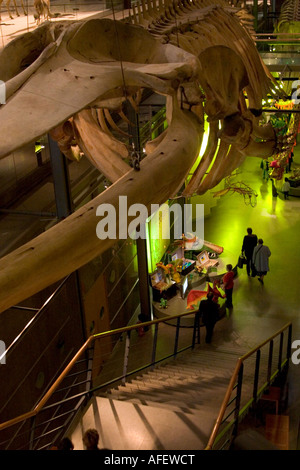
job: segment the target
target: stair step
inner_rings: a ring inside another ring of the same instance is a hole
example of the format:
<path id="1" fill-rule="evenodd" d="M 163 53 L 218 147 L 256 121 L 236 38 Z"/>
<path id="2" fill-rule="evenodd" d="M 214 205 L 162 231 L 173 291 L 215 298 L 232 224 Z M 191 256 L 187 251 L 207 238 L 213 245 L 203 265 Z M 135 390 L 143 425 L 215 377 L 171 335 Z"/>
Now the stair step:
<path id="1" fill-rule="evenodd" d="M 163 408 L 171 410 L 175 412 L 183 412 L 189 414 L 196 413 L 198 410 L 190 407 L 180 402 L 174 403 L 163 403 L 159 401 L 154 401 L 150 399 L 144 399 L 138 395 L 129 397 L 126 395 L 118 394 L 118 400 L 123 401 L 130 401 L 131 403 L 138 404 L 146 406 L 150 406 L 158 408 Z M 107 396 L 102 396 L 105 398 L 110 398 Z"/>
<path id="2" fill-rule="evenodd" d="M 199 382 L 199 378 L 188 378 L 181 377 L 180 375 L 172 377 L 168 376 L 146 376 L 140 377 L 137 379 L 143 383 L 154 384 L 158 384 L 161 388 L 163 382 L 164 385 L 171 385 L 178 386 L 182 385 L 182 382 L 187 383 L 191 386 L 196 383 Z"/>
<path id="3" fill-rule="evenodd" d="M 151 379 L 152 378 L 158 380 L 169 380 L 167 379 L 179 380 L 189 382 L 198 382 L 204 380 L 208 378 L 213 379 L 214 377 L 227 378 L 231 377 L 233 371 L 222 370 L 217 372 L 216 369 L 208 368 L 203 368 L 196 374 L 192 374 L 188 371 L 181 370 L 177 371 L 176 369 L 170 369 L 167 371 L 157 371 L 153 373 L 148 373 L 138 377 L 143 380 L 147 380 L 147 378 Z"/>
<path id="4" fill-rule="evenodd" d="M 179 379 L 194 380 L 200 379 L 207 376 L 213 376 L 217 375 L 222 376 L 227 376 L 232 374 L 232 368 L 230 371 L 226 370 L 220 370 L 216 372 L 216 369 L 212 367 L 203 367 L 196 373 L 190 373 L 190 371 L 186 371 L 182 369 L 177 370 L 176 368 L 172 368 L 165 370 L 158 370 L 150 371 L 145 374 L 138 376 L 140 378 L 147 377 L 160 378 L 163 380 L 167 378 Z"/>
<path id="5" fill-rule="evenodd" d="M 120 386 L 116 389 L 124 391 L 127 390 L 128 393 L 139 390 L 142 391 L 142 390 L 160 394 L 164 395 L 172 393 L 177 394 L 184 395 L 189 394 L 189 396 L 201 396 L 208 391 L 213 392 L 219 392 L 220 388 L 225 392 L 228 384 L 227 382 L 213 383 L 213 384 L 209 381 L 203 383 L 198 387 L 190 387 L 184 386 L 180 388 L 176 387 L 169 386 L 165 387 L 158 386 L 145 384 L 129 384 L 126 386 Z"/>
<path id="6" fill-rule="evenodd" d="M 239 357 L 242 355 L 240 351 L 219 350 L 209 348 L 209 349 L 205 350 L 201 349 L 191 351 L 187 351 L 187 353 L 186 354 L 182 353 L 176 360 L 185 360 L 186 358 L 190 358 L 194 360 L 196 359 L 194 358 L 200 358 L 205 356 L 207 357 L 216 355 L 220 358 L 225 357 Z"/>
<path id="7" fill-rule="evenodd" d="M 175 358 L 169 358 L 159 365 L 131 378 L 128 382 L 98 394 L 93 410 L 86 415 L 86 421 L 81 423 L 81 430 L 91 424 L 93 428 L 100 423 L 103 430 L 103 440 L 101 447 L 120 450 L 181 449 L 181 437 L 184 433 L 190 449 L 204 449 L 216 420 L 238 358 L 244 354 L 245 350 L 235 344 L 217 347 L 210 345 L 196 345 L 194 350 L 181 353 Z M 244 369 L 241 402 L 241 408 L 252 398 L 255 361 L 255 356 L 247 361 Z M 266 382 L 268 366 L 266 358 L 261 359 L 259 385 Z M 225 414 L 226 416 L 232 411 L 235 404 L 234 398 L 236 394 L 235 389 L 231 396 L 232 402 Z M 278 360 L 275 356 L 272 364 L 277 364 Z M 233 419 L 231 414 L 228 419 Z"/>
<path id="8" fill-rule="evenodd" d="M 162 401 L 161 398 L 155 395 L 144 393 L 133 394 L 129 396 L 121 393 L 119 394 L 110 396 L 106 396 L 106 398 L 110 398 L 114 400 L 127 402 L 138 403 L 146 406 L 150 406 L 160 408 L 165 408 L 173 410 L 175 412 L 182 412 L 192 414 L 197 414 L 197 413 L 209 410 L 212 413 L 217 417 L 222 403 L 223 398 L 221 394 L 218 400 L 207 401 L 205 397 L 203 397 L 203 400 L 198 402 L 194 400 L 190 401 L 186 401 L 183 396 L 177 397 L 173 395 L 166 401 Z"/>
<path id="9" fill-rule="evenodd" d="M 202 388 L 201 393 L 197 390 L 190 389 L 181 391 L 174 389 L 169 389 L 164 390 L 146 387 L 133 387 L 129 389 L 128 387 L 119 387 L 110 391 L 110 395 L 119 396 L 120 393 L 124 396 L 128 396 L 129 400 L 133 395 L 139 394 L 144 397 L 147 396 L 154 398 L 162 402 L 168 402 L 174 397 L 178 400 L 182 401 L 185 403 L 193 404 L 198 403 L 203 403 L 204 400 L 206 404 L 211 401 L 214 403 L 219 397 L 224 398 L 226 387 L 221 385 L 212 387 L 207 383 L 207 386 Z"/>
<path id="10" fill-rule="evenodd" d="M 219 364 L 223 364 L 229 366 L 227 367 L 231 367 L 236 364 L 236 361 L 234 357 L 234 359 L 230 359 L 226 358 L 220 359 L 216 356 L 212 356 L 208 357 L 200 357 L 199 360 L 192 360 L 180 361 L 177 363 L 169 363 L 166 365 L 160 367 L 160 368 L 171 367 L 172 365 L 176 365 L 179 367 L 185 367 L 185 366 L 191 369 L 196 368 L 202 365 L 209 364 L 215 365 L 215 361 L 217 360 Z"/>
<path id="11" fill-rule="evenodd" d="M 151 383 L 139 383 L 139 382 L 128 384 L 129 385 L 125 388 L 130 391 L 137 390 L 143 390 L 160 393 L 177 393 L 184 394 L 188 393 L 191 395 L 201 395 L 208 390 L 212 391 L 219 390 L 221 387 L 225 394 L 228 382 L 223 382 L 211 384 L 210 380 L 202 383 L 197 386 L 188 386 L 184 384 L 182 386 L 182 392 L 176 385 L 172 385 L 166 384 L 163 388 L 161 384 Z"/>
<path id="12" fill-rule="evenodd" d="M 163 384 L 174 385 L 180 386 L 184 384 L 191 386 L 195 385 L 196 386 L 204 380 L 210 380 L 216 376 L 213 374 L 203 374 L 202 376 L 192 377 L 186 377 L 180 374 L 172 376 L 168 375 L 154 375 L 149 376 L 149 375 L 135 378 L 144 383 L 154 384 L 156 383 L 162 386 L 162 381 Z M 227 379 L 227 377 L 219 376 L 218 377 Z M 229 377 L 228 380 L 229 382 Z"/>
<path id="13" fill-rule="evenodd" d="M 177 372 L 179 371 L 196 375 L 200 374 L 203 370 L 207 369 L 208 370 L 214 369 L 216 372 L 216 370 L 221 371 L 225 369 L 228 371 L 233 371 L 235 364 L 235 363 L 231 364 L 219 362 L 219 369 L 216 368 L 215 362 L 209 362 L 207 361 L 203 363 L 198 363 L 198 364 L 194 366 L 190 366 L 183 364 L 179 364 L 177 367 L 176 364 L 170 365 L 168 367 L 162 368 L 157 369 L 157 371 L 168 371 L 168 370 Z"/>
<path id="14" fill-rule="evenodd" d="M 191 361 L 191 363 L 185 362 L 187 363 L 170 364 L 163 366 L 160 367 L 156 370 L 167 370 L 169 369 L 174 370 L 174 368 L 178 370 L 182 369 L 183 370 L 189 371 L 197 373 L 198 372 L 204 367 L 214 367 L 216 370 L 216 361 L 218 361 L 219 369 L 221 365 L 221 367 L 225 367 L 232 370 L 234 367 L 236 363 L 236 361 L 229 362 L 220 360 L 220 362 L 217 358 L 213 358 L 208 360 L 198 361 L 193 364 Z"/>
<path id="15" fill-rule="evenodd" d="M 203 374 L 205 375 L 194 377 L 182 377 L 178 379 L 170 377 L 162 379 L 160 377 L 156 378 L 154 376 L 150 377 L 144 376 L 137 379 L 133 379 L 126 383 L 130 384 L 141 383 L 145 384 L 149 383 L 150 384 L 157 384 L 160 388 L 165 388 L 166 384 L 171 386 L 173 382 L 177 387 L 183 387 L 201 388 L 202 384 L 204 384 L 208 382 L 213 383 L 224 383 L 228 384 L 229 382 L 230 376 L 224 375 L 219 375 Z"/>
<path id="16" fill-rule="evenodd" d="M 164 371 L 162 372 L 169 371 L 177 372 L 179 371 L 182 373 L 189 373 L 195 375 L 199 375 L 204 369 L 210 370 L 214 369 L 214 371 L 221 371 L 226 368 L 226 371 L 233 371 L 235 364 L 231 364 L 227 365 L 226 363 L 222 364 L 223 363 L 219 363 L 219 368 L 216 368 L 215 362 L 209 363 L 211 362 L 206 361 L 205 363 L 198 363 L 197 366 L 188 366 L 184 364 L 180 364 L 177 366 L 174 364 L 164 368 L 159 368 L 156 370 L 157 372 Z"/>

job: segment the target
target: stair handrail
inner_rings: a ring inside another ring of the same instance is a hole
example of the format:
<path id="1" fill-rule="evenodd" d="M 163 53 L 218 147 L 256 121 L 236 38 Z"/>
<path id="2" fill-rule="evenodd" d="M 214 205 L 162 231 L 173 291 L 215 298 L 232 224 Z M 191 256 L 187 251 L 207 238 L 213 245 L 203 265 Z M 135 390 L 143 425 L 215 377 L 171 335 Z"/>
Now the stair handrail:
<path id="1" fill-rule="evenodd" d="M 269 337 L 257 346 L 252 349 L 247 353 L 246 353 L 238 359 L 234 370 L 225 394 L 223 401 L 221 405 L 220 410 L 205 450 L 212 450 L 215 440 L 217 436 L 225 414 L 226 409 L 228 405 L 232 392 L 234 388 L 241 368 L 244 362 L 251 356 L 264 346 L 272 341 L 276 337 L 292 325 L 292 322 L 288 322 L 288 323 L 275 333 Z M 290 348 L 291 343 L 289 340 L 289 355 L 290 353 Z"/>
<path id="2" fill-rule="evenodd" d="M 37 415 L 44 407 L 64 379 L 81 356 L 91 345 L 93 341 L 109 336 L 119 334 L 140 328 L 142 324 L 145 327 L 157 324 L 158 323 L 164 323 L 189 315 L 196 314 L 197 310 L 193 311 L 185 312 L 171 316 L 167 316 L 162 318 L 132 325 L 91 335 L 79 349 L 75 354 L 68 364 L 34 408 L 30 411 L 2 423 L 0 423 L 0 431 Z"/>

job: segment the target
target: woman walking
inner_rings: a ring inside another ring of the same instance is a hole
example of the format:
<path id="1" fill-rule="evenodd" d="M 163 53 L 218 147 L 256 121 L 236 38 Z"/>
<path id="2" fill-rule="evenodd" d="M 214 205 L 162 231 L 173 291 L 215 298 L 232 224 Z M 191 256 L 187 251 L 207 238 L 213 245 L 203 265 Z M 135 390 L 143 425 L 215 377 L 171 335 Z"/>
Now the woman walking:
<path id="1" fill-rule="evenodd" d="M 255 268 L 259 277 L 258 279 L 261 284 L 265 284 L 263 280 L 265 275 L 266 275 L 269 270 L 269 257 L 271 256 L 271 252 L 268 246 L 263 245 L 263 240 L 259 238 L 257 246 L 254 248 L 252 261 Z"/>

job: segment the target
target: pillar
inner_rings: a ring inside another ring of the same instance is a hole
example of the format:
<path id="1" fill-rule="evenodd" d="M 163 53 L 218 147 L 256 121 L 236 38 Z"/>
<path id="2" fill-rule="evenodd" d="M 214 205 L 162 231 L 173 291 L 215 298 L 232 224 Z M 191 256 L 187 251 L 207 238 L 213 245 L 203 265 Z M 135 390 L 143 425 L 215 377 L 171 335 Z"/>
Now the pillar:
<path id="1" fill-rule="evenodd" d="M 62 219 L 66 217 L 71 214 L 72 210 L 72 204 L 70 188 L 68 168 L 66 158 L 61 152 L 59 148 L 57 143 L 48 135 L 49 141 L 49 146 L 53 177 L 55 196 L 57 216 L 58 219 Z"/>
<path id="2" fill-rule="evenodd" d="M 138 268 L 139 282 L 140 304 L 141 313 L 144 317 L 143 321 L 150 321 L 152 318 L 152 313 L 150 293 L 148 268 L 146 240 L 138 237 L 137 242 L 137 250 Z"/>

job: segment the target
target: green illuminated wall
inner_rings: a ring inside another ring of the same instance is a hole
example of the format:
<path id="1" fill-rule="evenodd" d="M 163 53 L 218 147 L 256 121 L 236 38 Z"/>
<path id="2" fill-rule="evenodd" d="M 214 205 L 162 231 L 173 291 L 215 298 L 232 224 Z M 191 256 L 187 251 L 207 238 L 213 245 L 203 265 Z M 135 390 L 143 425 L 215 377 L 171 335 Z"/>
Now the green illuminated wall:
<path id="1" fill-rule="evenodd" d="M 165 234 L 161 231 L 166 228 L 165 218 L 168 216 L 159 210 L 146 224 L 147 245 L 148 267 L 149 272 L 152 273 L 156 269 L 156 265 L 162 258 L 171 241 L 169 231 L 165 230 Z M 187 178 L 186 183 L 189 181 L 193 173 L 197 167 L 203 155 L 206 148 L 209 134 L 209 125 L 205 119 L 204 128 L 205 130 L 199 155 Z M 204 203 L 203 196 L 200 202 L 199 197 L 191 198 L 186 202 L 193 203 Z"/>
<path id="2" fill-rule="evenodd" d="M 199 164 L 204 153 L 207 145 L 209 134 L 209 126 L 206 119 L 206 115 L 205 117 L 204 126 L 204 132 L 202 140 L 202 142 L 200 150 L 199 155 L 190 171 L 190 172 L 186 180 L 186 184 L 189 182 L 195 170 Z"/>
<path id="3" fill-rule="evenodd" d="M 165 233 L 162 233 L 165 226 L 167 225 L 163 223 L 163 218 L 167 218 L 167 214 L 160 210 L 152 217 L 150 221 L 146 223 L 147 248 L 148 264 L 148 269 L 151 274 L 156 269 L 156 265 L 161 259 L 163 255 L 168 247 L 170 243 L 169 232 L 165 230 Z"/>

